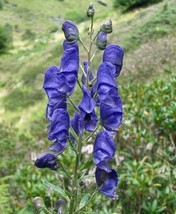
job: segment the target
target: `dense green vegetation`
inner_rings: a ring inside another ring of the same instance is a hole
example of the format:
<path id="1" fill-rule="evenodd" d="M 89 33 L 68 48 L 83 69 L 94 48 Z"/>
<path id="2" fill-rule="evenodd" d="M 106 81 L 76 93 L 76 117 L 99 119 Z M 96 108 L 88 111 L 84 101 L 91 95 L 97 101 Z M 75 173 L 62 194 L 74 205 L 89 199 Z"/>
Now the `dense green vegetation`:
<path id="1" fill-rule="evenodd" d="M 116 8 L 120 6 L 121 7 L 123 8 L 121 9 L 129 10 L 137 8 L 144 6 L 146 6 L 152 4 L 158 3 L 162 1 L 163 0 L 125 0 L 127 1 L 119 0 L 114 0 L 114 7 Z"/>
<path id="2" fill-rule="evenodd" d="M 114 165 L 120 175 L 120 184 L 117 192 L 119 199 L 115 201 L 109 200 L 99 194 L 95 199 L 95 203 L 91 203 L 87 211 L 103 214 L 125 213 L 162 213 L 173 214 L 176 210 L 176 173 L 175 169 L 176 157 L 176 137 L 175 133 L 176 127 L 176 79 L 175 75 L 176 59 L 176 0 L 164 1 L 136 11 L 123 14 L 120 9 L 114 8 L 111 0 L 107 0 L 107 8 L 94 1 L 97 14 L 95 27 L 97 30 L 103 19 L 111 18 L 114 26 L 113 33 L 108 39 L 123 46 L 126 52 L 124 63 L 123 73 L 118 79 L 120 93 L 122 97 L 124 110 L 124 119 L 123 124 L 118 133 L 116 142 L 117 150 Z M 61 21 L 67 18 L 78 22 L 83 40 L 87 33 L 88 24 L 85 14 L 87 2 L 79 0 L 79 9 L 73 1 L 63 1 L 53 0 L 44 2 L 40 1 L 9 0 L 3 2 L 3 9 L 0 13 L 0 21 L 12 37 L 7 40 L 13 42 L 8 51 L 0 56 L 0 143 L 1 147 L 0 154 L 1 159 L 0 166 L 0 213 L 9 214 L 13 213 L 26 214 L 32 214 L 37 213 L 33 205 L 33 198 L 37 196 L 42 197 L 48 207 L 60 196 L 59 192 L 50 191 L 43 185 L 42 178 L 57 185 L 59 184 L 58 178 L 53 171 L 36 169 L 33 165 L 33 161 L 38 154 L 45 150 L 50 144 L 47 139 L 47 122 L 45 118 L 45 106 L 47 101 L 42 88 L 44 72 L 48 66 L 60 63 L 59 57 L 62 51 Z M 66 167 L 72 169 L 72 153 L 69 147 L 61 158 Z M 93 69 L 97 68 L 102 53 L 98 51 Z M 71 99 L 78 103 L 80 95 L 78 90 L 77 94 Z M 85 191 L 89 191 L 91 185 L 87 184 Z M 0 46 L 1 44 L 1 27 L 0 29 Z M 91 186 L 95 186 L 93 179 Z M 82 58 L 86 57 L 82 54 Z"/>

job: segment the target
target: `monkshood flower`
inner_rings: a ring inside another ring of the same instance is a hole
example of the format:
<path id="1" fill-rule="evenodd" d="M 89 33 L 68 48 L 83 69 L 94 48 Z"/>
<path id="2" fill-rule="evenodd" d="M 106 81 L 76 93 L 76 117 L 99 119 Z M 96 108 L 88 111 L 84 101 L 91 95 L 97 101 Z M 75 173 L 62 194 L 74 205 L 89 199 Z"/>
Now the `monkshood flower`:
<path id="1" fill-rule="evenodd" d="M 121 46 L 114 44 L 110 44 L 112 45 L 107 46 L 104 52 L 103 57 L 103 62 L 109 62 L 113 64 L 115 66 L 116 70 L 116 77 L 119 76 L 120 73 L 123 65 L 123 60 L 124 52 L 122 48 L 123 47 L 119 47 Z"/>
<path id="2" fill-rule="evenodd" d="M 106 131 L 101 131 L 97 136 L 94 143 L 93 154 L 93 159 L 96 166 L 101 169 L 104 170 L 109 173 L 110 171 L 111 173 L 111 168 L 109 164 L 108 165 L 108 161 L 112 160 L 114 156 L 116 148 L 115 147 L 114 141 L 113 137 L 111 133 Z"/>
<path id="3" fill-rule="evenodd" d="M 54 143 L 51 145 L 50 150 L 54 152 L 62 153 L 65 148 L 67 144 L 68 132 L 70 122 L 68 113 L 65 109 L 61 108 L 54 110 L 51 120 L 51 123 L 49 127 L 48 139 L 50 140 L 54 140 Z"/>
<path id="4" fill-rule="evenodd" d="M 110 20 L 106 20 L 102 25 L 100 29 L 102 31 L 108 34 L 112 33 L 112 21 Z"/>
<path id="5" fill-rule="evenodd" d="M 79 38 L 79 32 L 77 27 L 76 24 L 71 21 L 68 20 L 66 21 L 62 24 L 62 29 L 64 33 L 66 39 L 68 43 L 75 43 Z"/>
<path id="6" fill-rule="evenodd" d="M 95 174 L 96 182 L 99 188 L 99 191 L 106 196 L 111 198 L 115 198 L 118 196 L 115 194 L 118 183 L 118 176 L 115 170 L 113 169 L 112 168 L 110 172 L 108 172 L 97 167 L 96 170 Z"/>
<path id="7" fill-rule="evenodd" d="M 84 69 L 85 74 L 88 74 L 88 62 L 85 62 L 83 63 Z M 94 78 L 93 72 L 91 70 L 89 73 L 89 81 L 93 80 Z M 82 78 L 82 83 L 85 84 L 86 82 L 86 77 L 83 73 Z"/>
<path id="8" fill-rule="evenodd" d="M 104 50 L 106 48 L 107 44 L 107 33 L 106 32 L 100 31 L 97 36 L 96 43 L 96 47 L 101 50 Z"/>
<path id="9" fill-rule="evenodd" d="M 122 118 L 123 114 L 122 105 L 121 101 L 120 96 L 117 96 L 115 100 L 116 100 L 116 105 L 114 107 L 110 105 L 103 103 L 101 103 L 100 108 L 100 118 L 103 125 L 106 130 L 111 131 L 118 131 L 118 127 L 120 126 L 122 122 Z"/>
<path id="10" fill-rule="evenodd" d="M 64 53 L 61 60 L 61 64 L 60 67 L 54 66 L 49 67 L 46 72 L 45 75 L 44 83 L 43 88 L 44 88 L 46 92 L 46 94 L 48 89 L 53 89 L 58 90 L 58 92 L 69 95 L 69 97 L 72 93 L 75 87 L 77 79 L 79 67 L 79 52 L 78 45 L 76 44 L 67 44 L 65 40 L 63 45 L 64 47 Z"/>
<path id="11" fill-rule="evenodd" d="M 97 74 L 97 82 L 96 82 L 98 97 L 100 102 L 107 103 L 112 106 L 116 106 L 116 98 L 118 94 L 118 89 L 114 76 L 115 70 L 114 66 L 111 63 L 105 62 L 99 66 Z"/>
<path id="12" fill-rule="evenodd" d="M 49 168 L 53 170 L 56 170 L 58 168 L 57 157 L 56 155 L 48 153 L 45 153 L 41 155 L 36 159 L 35 164 L 35 166 L 39 168 Z"/>
<path id="13" fill-rule="evenodd" d="M 83 95 L 81 103 L 78 106 L 79 111 L 80 109 L 80 120 L 81 128 L 87 130 L 85 131 L 93 132 L 96 127 L 96 125 L 98 121 L 97 117 L 95 113 L 94 106 L 95 108 L 96 103 L 93 98 L 92 98 L 90 93 L 88 89 L 84 86 L 82 88 L 83 92 Z"/>

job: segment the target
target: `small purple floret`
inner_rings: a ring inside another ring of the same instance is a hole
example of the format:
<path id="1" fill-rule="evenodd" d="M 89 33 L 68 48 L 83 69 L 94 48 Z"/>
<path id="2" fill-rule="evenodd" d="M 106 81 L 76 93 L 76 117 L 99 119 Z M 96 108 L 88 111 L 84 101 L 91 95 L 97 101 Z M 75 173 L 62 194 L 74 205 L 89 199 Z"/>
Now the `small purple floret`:
<path id="1" fill-rule="evenodd" d="M 99 188 L 99 191 L 106 196 L 110 198 L 117 198 L 117 195 L 115 193 L 117 188 L 118 182 L 118 176 L 115 170 L 113 169 L 112 168 L 110 172 L 108 172 L 97 167 L 96 170 L 95 174 L 96 182 Z"/>
<path id="2" fill-rule="evenodd" d="M 53 170 L 56 170 L 58 167 L 57 160 L 57 156 L 53 154 L 47 153 L 45 153 L 41 155 L 36 159 L 35 164 L 35 166 L 39 168 L 49 168 Z"/>

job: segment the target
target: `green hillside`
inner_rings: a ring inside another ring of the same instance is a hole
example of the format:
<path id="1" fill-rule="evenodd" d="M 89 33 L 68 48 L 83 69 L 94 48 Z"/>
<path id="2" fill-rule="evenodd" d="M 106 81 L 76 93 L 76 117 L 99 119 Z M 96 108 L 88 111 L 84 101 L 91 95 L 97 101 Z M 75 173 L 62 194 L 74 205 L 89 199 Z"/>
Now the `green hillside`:
<path id="1" fill-rule="evenodd" d="M 176 84 L 175 70 L 176 66 L 176 0 L 164 0 L 163 2 L 124 13 L 120 8 L 113 8 L 113 0 L 104 0 L 105 6 L 96 1 L 92 1 L 96 10 L 95 31 L 98 30 L 103 21 L 110 18 L 113 24 L 113 33 L 108 36 L 108 43 L 118 43 L 125 49 L 124 65 L 122 75 L 118 78 L 118 82 L 124 106 L 124 123 L 119 137 L 121 144 L 117 143 L 118 151 L 116 160 L 119 164 L 118 157 L 122 157 L 125 161 L 121 161 L 118 170 L 122 176 L 118 194 L 120 199 L 116 202 L 109 201 L 105 198 L 98 196 L 95 203 L 89 207 L 96 209 L 98 213 L 172 213 L 176 210 L 174 194 L 176 184 L 174 167 L 175 161 L 176 143 L 176 94 L 175 90 Z M 10 26 L 12 37 L 12 43 L 7 53 L 0 55 L 0 134 L 1 156 L 0 187 L 4 193 L 0 198 L 0 213 L 36 213 L 31 204 L 34 197 L 41 195 L 49 205 L 49 197 L 40 179 L 45 178 L 51 182 L 56 180 L 54 173 L 46 171 L 41 171 L 33 167 L 33 162 L 31 158 L 48 147 L 50 143 L 47 139 L 47 122 L 45 118 L 45 111 L 47 99 L 42 87 L 45 70 L 51 65 L 59 65 L 62 52 L 62 43 L 64 39 L 61 28 L 62 23 L 66 18 L 78 23 L 82 40 L 87 44 L 87 30 L 89 26 L 89 21 L 85 13 L 88 5 L 86 1 L 52 0 L 47 1 L 37 0 L 3 0 L 3 8 L 0 12 L 0 26 Z M 96 70 L 101 61 L 102 52 L 98 51 L 92 68 Z M 72 168 L 71 160 L 64 154 L 62 159 Z M 78 92 L 71 98 L 77 102 L 81 96 Z M 82 46 L 80 49 L 82 60 L 86 59 Z M 98 210 L 103 202 L 107 204 L 102 212 Z M 164 170 L 163 176 L 158 177 L 158 172 Z M 101 205 L 96 208 L 96 203 Z M 136 166 L 136 174 L 133 172 Z M 53 195 L 53 201 L 57 196 Z M 125 209 L 129 204 L 129 210 Z M 132 210 L 133 204 L 136 210 Z M 148 149 L 149 145 L 153 148 Z M 139 211 L 136 207 L 140 207 Z"/>

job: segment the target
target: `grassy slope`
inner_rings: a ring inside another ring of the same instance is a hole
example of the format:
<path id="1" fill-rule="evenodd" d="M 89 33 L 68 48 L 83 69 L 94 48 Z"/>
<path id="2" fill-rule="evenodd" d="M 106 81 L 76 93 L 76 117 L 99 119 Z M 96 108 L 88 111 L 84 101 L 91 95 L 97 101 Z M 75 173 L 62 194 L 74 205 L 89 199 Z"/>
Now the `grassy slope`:
<path id="1" fill-rule="evenodd" d="M 27 49 L 21 51 L 18 45 L 15 48 L 15 54 L 3 56 L 1 58 L 0 71 L 2 72 L 0 85 L 1 87 L 1 94 L 0 116 L 4 122 L 12 122 L 21 129 L 26 129 L 30 132 L 29 124 L 31 122 L 35 123 L 37 119 L 42 118 L 45 110 L 46 97 L 44 100 L 44 93 L 41 91 L 44 71 L 50 65 L 55 64 L 59 64 L 59 60 L 58 56 L 61 54 L 63 37 L 58 34 L 57 40 L 53 42 L 48 34 L 48 30 L 52 24 L 48 17 L 52 15 L 56 17 L 58 13 L 58 8 L 66 13 L 71 8 L 76 11 L 76 6 L 72 3 L 68 4 L 68 1 L 61 2 L 54 0 L 42 5 L 40 1 L 30 1 L 30 3 L 21 0 L 12 2 L 17 5 L 12 7 L 11 0 L 2 12 L 0 18 L 2 21 L 2 16 L 6 16 L 6 20 L 13 20 L 11 24 L 18 24 L 24 32 L 25 25 L 37 33 L 40 24 L 42 31 L 38 32 L 38 36 L 47 38 L 47 40 L 34 43 L 28 41 L 28 45 L 23 46 Z M 104 9 L 103 16 L 111 17 L 114 24 L 114 30 L 113 34 L 109 36 L 109 40 L 115 43 L 119 43 L 124 47 L 127 52 L 124 64 L 124 70 L 123 74 L 119 80 L 121 82 L 128 81 L 129 76 L 133 76 L 132 81 L 136 76 L 146 79 L 148 72 L 152 73 L 156 71 L 158 76 L 157 68 L 160 67 L 159 71 L 163 76 L 163 71 L 173 72 L 175 64 L 174 60 L 175 56 L 175 20 L 176 7 L 174 6 L 175 0 L 171 0 L 166 6 L 165 2 L 154 6 L 127 14 L 122 15 L 117 11 L 112 11 L 111 5 Z M 160 59 L 159 64 L 153 63 L 151 66 L 152 59 L 144 60 L 148 55 L 148 51 L 156 57 Z M 29 11 L 34 14 L 35 19 L 28 20 L 28 12 L 24 11 Z M 86 27 L 89 23 L 85 22 L 80 25 L 81 31 L 85 31 Z M 97 14 L 99 14 L 103 7 L 95 3 Z M 95 28 L 97 29 L 102 20 L 99 16 L 96 23 Z M 86 3 L 80 2 L 80 9 L 86 8 Z M 20 36 L 16 35 L 14 43 L 18 43 Z M 165 59 L 168 65 L 163 68 L 166 63 L 160 62 Z M 100 59 L 101 54 L 97 54 L 97 59 Z M 17 19 L 12 19 L 14 13 Z M 28 26 L 28 24 L 34 21 L 34 24 Z M 167 44 L 163 47 L 163 41 Z M 157 43 L 155 42 L 157 38 Z M 84 58 L 84 53 L 82 57 Z"/>

